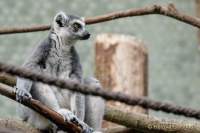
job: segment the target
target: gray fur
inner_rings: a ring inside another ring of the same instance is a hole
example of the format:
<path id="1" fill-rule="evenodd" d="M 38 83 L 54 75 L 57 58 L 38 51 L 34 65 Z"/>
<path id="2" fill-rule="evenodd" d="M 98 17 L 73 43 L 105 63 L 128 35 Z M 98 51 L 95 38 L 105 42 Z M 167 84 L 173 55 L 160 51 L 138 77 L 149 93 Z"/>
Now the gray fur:
<path id="1" fill-rule="evenodd" d="M 102 127 L 103 115 L 104 117 L 105 104 L 104 100 L 100 97 L 94 96 L 86 96 L 85 113 L 86 111 L 85 115 L 85 119 L 84 121 L 91 127 L 98 131 L 100 131 Z M 86 78 L 84 79 L 84 83 L 90 85 L 97 86 L 101 88 L 101 84 L 100 83 L 97 79 L 93 78 L 89 77 L 91 78 Z"/>
<path id="2" fill-rule="evenodd" d="M 75 49 L 74 45 L 77 40 L 88 39 L 90 34 L 85 29 L 85 24 L 82 18 L 75 16 L 71 15 L 67 16 L 63 12 L 59 12 L 55 17 L 49 34 L 47 38 L 42 41 L 22 66 L 33 71 L 46 74 L 62 79 L 69 79 L 87 83 L 88 84 L 95 84 L 99 85 L 96 80 L 92 79 L 83 80 L 82 74 L 82 70 L 78 54 Z M 84 123 L 83 121 L 87 122 L 90 126 L 96 130 L 100 130 L 104 111 L 104 102 L 101 98 L 86 96 L 79 93 L 72 92 L 68 90 L 64 90 L 57 87 L 51 86 L 41 83 L 35 82 L 25 79 L 21 78 L 17 78 L 16 93 L 16 99 L 21 102 L 27 97 L 36 99 L 42 102 L 42 103 L 56 111 L 62 115 L 66 121 L 70 121 L 74 120 L 80 124 L 83 128 L 85 133 L 91 133 L 93 130 Z M 51 122 L 46 119 L 37 113 L 23 106 L 19 105 L 18 110 L 19 115 L 23 120 L 28 122 L 38 128 L 42 130 L 48 130 L 53 127 Z M 98 106 L 99 109 L 94 105 L 92 101 L 99 102 Z M 75 28 L 73 23 L 78 23 Z"/>

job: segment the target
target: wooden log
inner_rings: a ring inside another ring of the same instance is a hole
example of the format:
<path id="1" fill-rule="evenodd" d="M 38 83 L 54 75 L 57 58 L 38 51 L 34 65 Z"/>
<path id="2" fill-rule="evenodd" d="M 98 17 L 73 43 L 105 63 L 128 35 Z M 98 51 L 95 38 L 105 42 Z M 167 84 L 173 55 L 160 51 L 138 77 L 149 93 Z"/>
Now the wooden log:
<path id="1" fill-rule="evenodd" d="M 95 74 L 102 84 L 103 88 L 113 88 L 109 90 L 116 91 L 120 91 L 132 96 L 147 96 L 148 92 L 148 55 L 147 50 L 142 41 L 139 40 L 134 37 L 125 35 L 109 34 L 103 34 L 99 35 L 98 34 L 95 44 L 96 55 L 95 59 L 96 63 L 96 67 Z M 124 104 L 117 102 L 108 102 L 108 104 L 113 106 L 124 111 L 144 113 L 147 113 L 147 110 L 137 106 L 133 107 L 130 107 Z M 105 126 L 110 124 L 104 124 Z"/>

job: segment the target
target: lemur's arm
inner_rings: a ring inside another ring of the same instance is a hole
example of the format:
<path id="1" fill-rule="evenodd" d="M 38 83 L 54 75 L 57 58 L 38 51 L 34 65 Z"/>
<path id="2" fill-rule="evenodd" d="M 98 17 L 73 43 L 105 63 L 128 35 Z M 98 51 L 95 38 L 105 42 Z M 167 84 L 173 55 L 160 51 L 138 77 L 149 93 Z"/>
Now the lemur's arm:
<path id="1" fill-rule="evenodd" d="M 34 51 L 28 59 L 23 65 L 23 67 L 29 70 L 37 72 L 41 72 L 41 70 L 45 68 L 45 62 L 46 58 L 48 55 L 49 50 L 51 45 L 49 44 L 51 43 L 49 38 L 48 38 L 39 45 Z M 31 98 L 30 90 L 31 90 L 33 82 L 30 80 L 18 77 L 17 76 L 16 91 L 16 100 L 20 101 L 20 102 L 24 100 L 25 96 L 29 98 Z"/>

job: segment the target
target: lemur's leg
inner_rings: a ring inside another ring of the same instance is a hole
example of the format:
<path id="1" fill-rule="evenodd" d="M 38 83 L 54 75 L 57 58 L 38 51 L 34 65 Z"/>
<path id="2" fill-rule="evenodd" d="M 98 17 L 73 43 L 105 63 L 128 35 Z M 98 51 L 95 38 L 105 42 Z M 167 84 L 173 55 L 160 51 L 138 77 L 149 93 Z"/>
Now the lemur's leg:
<path id="1" fill-rule="evenodd" d="M 74 122 L 77 124 L 76 120 L 77 121 L 78 121 L 76 116 L 69 110 L 65 108 L 61 108 L 58 102 L 58 100 L 56 96 L 55 89 L 54 87 L 41 83 L 35 83 L 32 88 L 31 93 L 33 98 L 38 100 L 43 104 L 47 106 L 55 111 L 59 113 L 63 116 L 64 120 L 70 122 Z M 50 131 L 54 131 L 54 133 L 57 129 L 57 127 L 52 123 L 48 120 L 39 114 L 33 111 L 29 110 L 26 110 L 30 112 L 30 115 L 27 120 L 30 123 L 34 126 L 41 130 L 41 131 L 45 131 L 49 132 Z"/>
<path id="2" fill-rule="evenodd" d="M 71 105 L 71 110 L 80 120 L 84 121 L 85 115 L 85 95 L 81 94 L 82 93 L 72 92 L 71 94 L 70 105 L 71 103 L 70 107 Z"/>
<path id="3" fill-rule="evenodd" d="M 84 117 L 81 118 L 83 119 L 81 119 L 79 114 L 78 116 L 78 113 L 83 112 L 85 113 L 85 100 L 84 103 L 83 102 L 82 104 L 83 100 L 81 101 L 81 100 L 81 99 L 77 99 L 77 98 L 74 92 L 67 90 L 63 89 L 62 91 L 61 89 L 61 92 L 64 98 L 65 102 L 66 105 L 64 106 L 70 107 L 67 109 L 70 109 L 77 118 L 78 121 L 76 122 L 79 122 L 80 126 L 82 126 L 82 127 L 86 132 L 87 133 L 92 132 L 92 130 L 89 126 L 88 128 L 88 125 L 84 123 Z M 78 102 L 80 105 L 75 104 Z M 84 114 L 81 115 L 84 116 L 86 115 Z M 76 100 L 80 100 L 79 101 L 75 101 Z M 80 106 L 84 105 L 83 106 L 83 107 Z M 72 110 L 73 108 L 74 112 Z M 73 99 L 74 101 L 72 101 Z M 78 107 L 80 108 L 77 108 Z"/>
<path id="4" fill-rule="evenodd" d="M 102 127 L 103 116 L 104 116 L 105 103 L 103 99 L 99 97 L 95 96 L 88 96 L 90 95 L 86 96 L 86 101 L 85 99 L 86 103 L 85 108 L 86 109 L 85 116 L 85 122 L 90 126 L 95 129 L 95 130 L 100 131 Z M 98 80 L 94 78 L 88 78 L 84 80 L 84 83 L 90 85 L 101 86 Z"/>
<path id="5" fill-rule="evenodd" d="M 58 102 L 55 91 L 53 87 L 42 83 L 36 83 L 34 86 L 33 91 L 31 93 L 33 97 L 41 102 L 45 105 L 61 114 L 65 120 L 66 121 L 71 122 L 75 122 L 75 124 L 79 123 L 77 118 L 69 109 L 65 108 L 61 108 Z M 36 113 L 34 113 L 34 116 L 29 120 L 35 121 L 30 123 L 32 123 L 38 124 L 37 125 L 38 128 L 43 130 L 49 127 L 49 125 L 52 125 L 48 120 Z"/>
<path id="6" fill-rule="evenodd" d="M 56 111 L 57 110 L 60 108 L 55 94 L 52 88 L 53 87 L 46 84 L 40 83 L 36 83 L 35 82 L 34 87 L 31 92 L 31 93 L 33 97 L 34 98 L 38 100 L 43 104 Z"/>
<path id="7" fill-rule="evenodd" d="M 86 107 L 85 122 L 91 127 L 95 130 L 100 131 L 102 127 L 102 123 L 103 119 L 105 106 L 104 101 L 102 98 L 93 96 L 87 96 L 86 99 Z"/>
<path id="8" fill-rule="evenodd" d="M 84 121 L 85 113 L 85 95 L 84 95 L 80 93 L 71 91 L 70 100 L 70 106 L 71 110 L 80 120 Z M 81 78 L 74 74 L 73 73 L 70 77 L 70 79 L 78 82 L 82 82 L 82 78 Z"/>
<path id="9" fill-rule="evenodd" d="M 59 105 L 56 98 L 54 93 L 51 87 L 51 86 L 41 83 L 34 83 L 32 87 L 31 92 L 32 98 L 33 98 L 40 101 L 43 104 L 56 111 L 60 110 L 59 109 Z M 31 111 L 30 115 L 28 119 L 28 123 L 29 122 L 39 129 L 42 130 L 46 130 L 52 127 L 52 123 L 48 120 L 39 114 L 29 109 L 28 111 L 30 112 Z"/>

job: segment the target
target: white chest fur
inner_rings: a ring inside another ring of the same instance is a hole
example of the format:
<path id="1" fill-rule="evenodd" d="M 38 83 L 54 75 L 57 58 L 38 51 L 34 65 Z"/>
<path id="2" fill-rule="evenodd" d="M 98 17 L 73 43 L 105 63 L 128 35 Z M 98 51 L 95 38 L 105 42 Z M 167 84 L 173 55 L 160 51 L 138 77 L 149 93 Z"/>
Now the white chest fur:
<path id="1" fill-rule="evenodd" d="M 72 56 L 70 51 L 71 47 L 71 45 L 65 45 L 63 44 L 61 39 L 53 35 L 52 38 L 53 39 L 54 39 L 56 43 L 52 47 L 50 51 L 46 61 L 46 67 L 45 71 L 49 73 L 48 74 L 64 79 L 69 78 L 69 73 L 70 75 L 72 68 L 71 63 L 71 56 Z"/>

